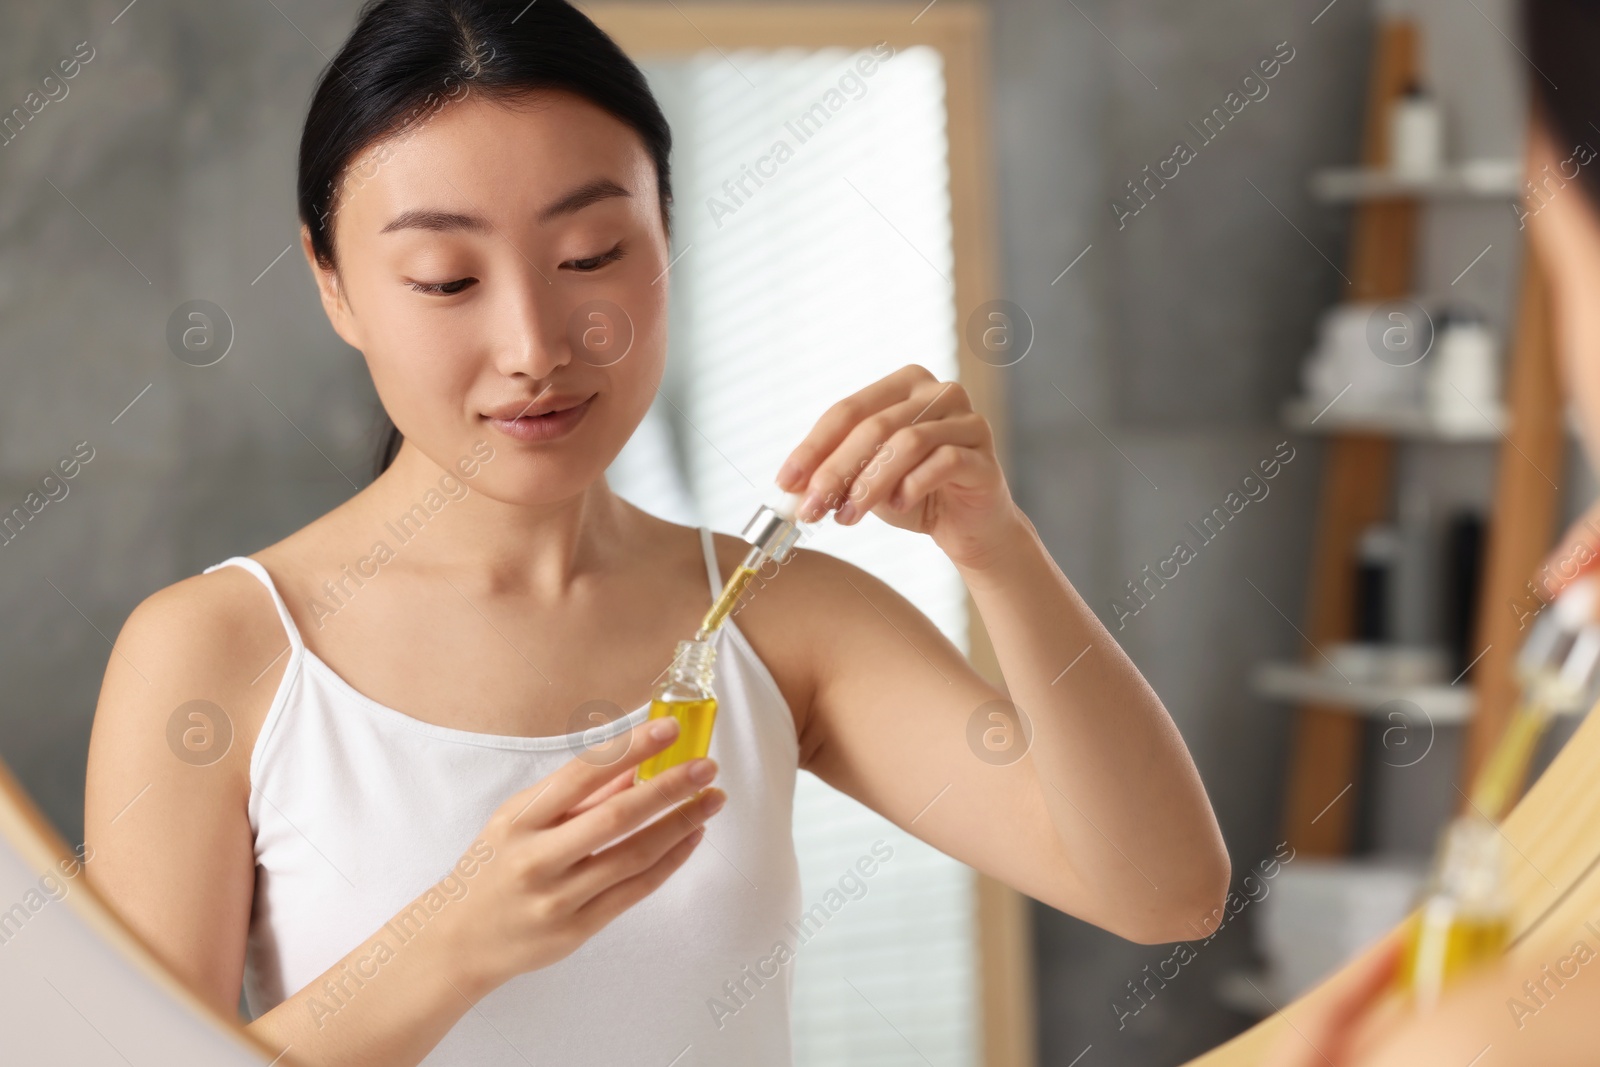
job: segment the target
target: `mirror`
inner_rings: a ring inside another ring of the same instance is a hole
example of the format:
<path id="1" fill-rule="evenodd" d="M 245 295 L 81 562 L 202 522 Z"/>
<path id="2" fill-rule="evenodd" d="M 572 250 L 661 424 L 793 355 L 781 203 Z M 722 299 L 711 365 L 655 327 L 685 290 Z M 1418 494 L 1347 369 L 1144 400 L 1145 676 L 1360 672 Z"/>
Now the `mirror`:
<path id="1" fill-rule="evenodd" d="M 1007 444 L 1007 476 L 1069 576 L 1161 693 L 1192 750 L 1228 837 L 1243 915 L 1171 975 L 1176 947 L 1136 945 L 1070 918 L 974 871 L 805 772 L 795 782 L 794 832 L 803 910 L 817 918 L 793 971 L 796 1065 L 1179 1062 L 1221 1043 L 1208 1065 L 1256 1063 L 1329 974 L 1408 909 L 1416 882 L 1379 869 L 1352 891 L 1334 856 L 1378 844 L 1423 860 L 1470 746 L 1463 693 L 1515 643 L 1514 633 L 1470 643 L 1500 648 L 1458 687 L 1421 661 L 1426 749 L 1414 714 L 1332 703 L 1303 630 L 1319 585 L 1349 577 L 1314 554 L 1326 469 L 1367 470 L 1330 431 L 1351 405 L 1336 379 L 1300 380 L 1298 358 L 1340 328 L 1318 316 L 1351 296 L 1340 249 L 1367 231 L 1348 204 L 1372 196 L 1372 174 L 1355 172 L 1374 23 L 1365 9 L 1164 12 L 942 1 L 930 4 L 585 4 L 643 70 L 673 129 L 676 200 L 667 372 L 656 401 L 606 477 L 620 495 L 659 517 L 735 534 L 763 498 L 771 471 L 829 403 L 911 361 L 964 386 Z M 118 629 L 145 596 L 222 559 L 277 539 L 336 506 L 365 481 L 378 410 L 367 368 L 328 328 L 296 241 L 293 159 L 310 86 L 352 25 L 358 4 L 270 5 L 248 13 L 184 0 L 175 7 L 60 5 L 43 14 L 8 11 L 20 42 L 0 81 L 0 213 L 14 232 L 0 267 L 0 594 L 12 609 L 0 658 L 12 698 L 0 719 L 0 943 L 0 1034 L 20 1061 L 267 1063 L 284 1052 L 254 1042 L 232 1017 L 187 992 L 84 879 L 83 764 L 95 696 Z M 1566 724 L 1538 762 L 1552 766 L 1505 830 L 1528 864 L 1517 876 L 1519 939 L 1566 929 L 1591 896 L 1595 724 Z M 1418 270 L 1432 294 L 1469 300 L 1508 343 L 1525 307 L 1513 182 L 1482 169 L 1439 186 Z M 1564 487 L 1550 518 L 1574 519 L 1595 494 L 1579 459 L 1563 472 L 1512 419 L 1444 440 L 1392 419 L 1377 431 L 1416 445 L 1384 475 L 1432 494 L 1436 527 L 1448 505 L 1474 509 L 1480 543 L 1517 454 Z M 1002 678 L 990 638 L 954 567 L 927 539 L 875 523 L 819 529 L 812 546 L 863 567 L 909 599 L 991 680 Z M 1522 106 L 1499 31 L 1432 20 L 1425 40 L 1441 93 L 1461 109 L 1459 154 L 1502 163 L 1520 151 Z M 1171 576 L 1172 535 L 1220 508 L 1229 529 Z M 1313 904 L 1389 904 L 1382 921 L 1336 928 Z M 1220 502 L 1270 455 L 1284 473 L 1235 509 Z M 1276 849 L 1282 826 L 1340 839 L 1322 849 Z M 1304 965 L 1279 992 L 1262 974 L 1271 951 Z M 1280 65 L 1267 93 L 1238 80 L 1270 56 Z M 1202 145 L 1172 178 L 1172 132 Z M 1527 561 L 1504 558 L 1484 572 L 1515 587 Z M 1405 608 L 1398 624 L 1412 635 L 1440 625 Z M 1363 785 L 1344 775 L 1332 749 L 1369 768 Z M 1305 720 L 1332 739 L 1307 757 Z M 1423 582 L 1410 604 L 1441 599 Z M 1340 423 L 1364 441 L 1375 424 Z"/>

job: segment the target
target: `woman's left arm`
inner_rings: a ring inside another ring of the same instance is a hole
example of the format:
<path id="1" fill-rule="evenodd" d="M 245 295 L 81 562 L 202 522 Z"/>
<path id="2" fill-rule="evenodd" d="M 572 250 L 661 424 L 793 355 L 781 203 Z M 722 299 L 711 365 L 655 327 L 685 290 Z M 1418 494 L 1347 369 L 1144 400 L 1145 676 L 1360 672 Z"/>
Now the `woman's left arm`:
<path id="1" fill-rule="evenodd" d="M 1218 826 L 1189 753 L 1157 695 L 1064 576 L 1010 495 L 995 453 L 992 429 L 957 382 L 941 382 L 922 366 L 908 365 L 832 406 L 789 458 L 778 478 L 780 487 L 807 495 L 799 517 L 812 522 L 834 509 L 836 522 L 851 525 L 869 511 L 892 525 L 929 535 L 957 567 L 988 630 L 1009 692 L 1003 695 L 982 679 L 923 615 L 883 585 L 842 574 L 890 628 L 856 632 L 843 620 L 828 645 L 829 669 L 816 685 L 803 747 L 809 770 L 954 856 L 1047 903 L 1137 942 L 1158 943 L 1204 938 L 1215 930 L 1228 889 L 1229 863 Z M 1005 718 L 985 714 L 991 700 L 1008 700 L 1021 710 L 1032 733 L 1024 756 L 995 758 L 979 740 L 989 728 L 1005 731 Z M 954 794 L 944 807 L 919 794 L 941 780 Z M 907 646 L 936 670 L 930 673 L 908 658 Z"/>

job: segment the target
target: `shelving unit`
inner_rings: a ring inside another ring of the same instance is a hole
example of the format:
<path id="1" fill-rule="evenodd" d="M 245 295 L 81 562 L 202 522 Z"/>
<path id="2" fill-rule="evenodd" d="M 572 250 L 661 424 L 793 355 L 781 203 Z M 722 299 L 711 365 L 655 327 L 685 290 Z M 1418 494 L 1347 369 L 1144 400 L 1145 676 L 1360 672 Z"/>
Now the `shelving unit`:
<path id="1" fill-rule="evenodd" d="M 1420 411 L 1359 412 L 1292 402 L 1283 413 L 1290 427 L 1327 436 L 1304 635 L 1309 639 L 1303 664 L 1262 664 L 1251 678 L 1255 691 L 1296 705 L 1283 819 L 1285 837 L 1300 853 L 1313 856 L 1345 856 L 1353 839 L 1356 805 L 1331 803 L 1362 778 L 1363 733 L 1368 716 L 1390 700 L 1409 700 L 1439 724 L 1462 724 L 1469 733 L 1460 779 L 1469 782 L 1478 763 L 1503 729 L 1515 695 L 1511 671 L 1519 639 L 1514 612 L 1508 611 L 1552 542 L 1565 434 L 1556 382 L 1545 287 L 1535 256 L 1526 255 L 1515 331 L 1505 370 L 1506 409 L 1490 413 L 1477 431 L 1449 432 Z M 1390 508 L 1397 447 L 1412 441 L 1487 443 L 1498 448 L 1497 474 L 1480 585 L 1475 649 L 1483 652 L 1467 677 L 1449 685 L 1395 686 L 1347 681 L 1324 669 L 1319 650 L 1350 639 L 1354 632 L 1354 575 L 1358 540 L 1366 526 L 1385 517 Z M 1411 293 L 1420 202 L 1437 198 L 1516 196 L 1519 168 L 1505 161 L 1480 161 L 1448 169 L 1424 183 L 1396 176 L 1386 168 L 1385 122 L 1390 105 L 1418 75 L 1418 32 L 1411 22 L 1395 20 L 1379 24 L 1366 115 L 1361 168 L 1320 172 L 1312 181 L 1313 193 L 1328 203 L 1352 202 L 1355 213 L 1348 274 L 1353 284 L 1352 300 L 1378 302 L 1405 297 Z"/>
<path id="2" fill-rule="evenodd" d="M 1569 429 L 1558 392 L 1546 287 L 1536 257 L 1525 254 L 1514 332 L 1503 372 L 1505 399 L 1476 426 L 1446 427 L 1421 409 L 1360 410 L 1350 405 L 1291 402 L 1282 411 L 1287 427 L 1326 438 L 1325 457 L 1303 635 L 1308 639 L 1301 663 L 1260 663 L 1250 676 L 1252 691 L 1295 708 L 1281 832 L 1298 853 L 1310 857 L 1348 857 L 1360 807 L 1348 794 L 1363 781 L 1367 730 L 1374 721 L 1389 722 L 1394 701 L 1407 701 L 1435 727 L 1467 731 L 1459 782 L 1467 783 L 1506 725 L 1516 695 L 1512 672 L 1521 637 L 1513 605 L 1555 538 L 1556 504 Z M 1421 443 L 1497 448 L 1497 472 L 1480 577 L 1473 667 L 1449 684 L 1383 684 L 1333 671 L 1323 653 L 1355 635 L 1355 573 L 1358 542 L 1366 527 L 1390 511 L 1397 451 Z M 1355 205 L 1348 273 L 1354 301 L 1380 303 L 1410 295 L 1420 207 L 1427 202 L 1515 197 L 1521 166 L 1484 161 L 1448 169 L 1425 182 L 1401 178 L 1386 169 L 1385 119 L 1392 101 L 1416 78 L 1418 33 L 1409 21 L 1379 24 L 1369 89 L 1361 167 L 1320 172 L 1312 178 L 1312 194 L 1323 202 Z M 1221 976 L 1214 992 L 1219 1003 L 1258 1018 L 1270 1012 L 1260 991 L 1271 991 L 1272 975 L 1237 971 Z"/>

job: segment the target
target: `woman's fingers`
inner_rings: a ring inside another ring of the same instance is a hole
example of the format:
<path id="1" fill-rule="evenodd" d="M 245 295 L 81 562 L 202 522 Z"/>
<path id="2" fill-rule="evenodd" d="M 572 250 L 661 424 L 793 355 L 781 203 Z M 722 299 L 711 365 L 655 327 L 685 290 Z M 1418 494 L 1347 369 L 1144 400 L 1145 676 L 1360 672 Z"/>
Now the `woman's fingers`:
<path id="1" fill-rule="evenodd" d="M 633 785 L 635 765 L 629 764 L 603 785 L 559 817 L 558 822 L 564 822 L 576 815 L 592 808 Z"/>
<path id="2" fill-rule="evenodd" d="M 969 411 L 928 422 L 906 425 L 892 434 L 882 460 L 871 467 L 872 476 L 859 479 L 848 493 L 848 508 L 835 515 L 837 521 L 848 526 L 883 502 L 898 510 L 916 504 L 928 490 L 917 486 L 935 487 L 963 468 L 967 452 L 975 459 L 990 440 L 991 429 L 985 417 Z"/>
<path id="3" fill-rule="evenodd" d="M 780 488 L 795 491 L 815 487 L 811 482 L 820 465 L 839 448 L 849 434 L 864 420 L 893 405 L 910 398 L 917 386 L 937 382 L 931 372 L 917 364 L 908 364 L 832 405 L 826 410 L 803 440 L 790 454 L 780 469 L 778 481 Z"/>
<path id="4" fill-rule="evenodd" d="M 675 766 L 652 778 L 623 790 L 618 794 L 548 830 L 541 837 L 541 849 L 553 869 L 564 869 L 636 829 L 669 807 L 708 785 L 717 770 L 714 760 L 700 758 Z M 676 820 L 682 823 L 684 816 L 669 813 L 663 821 Z"/>
<path id="5" fill-rule="evenodd" d="M 1581 575 L 1600 571 L 1600 502 L 1596 502 L 1577 522 L 1570 526 L 1556 546 L 1546 558 L 1535 581 L 1536 588 L 1541 587 L 1551 596 L 1557 595 L 1567 585 Z"/>
<path id="6" fill-rule="evenodd" d="M 704 836 L 704 828 L 695 830 L 675 843 L 650 867 L 613 885 L 592 898 L 574 913 L 574 918 L 584 929 L 598 930 L 660 886 L 685 862 Z"/>
<path id="7" fill-rule="evenodd" d="M 709 788 L 656 821 L 616 843 L 577 861 L 570 870 L 567 891 L 581 904 L 615 884 L 649 869 L 680 841 L 687 837 L 697 835 L 709 818 L 720 810 L 727 796 L 721 789 Z"/>
<path id="8" fill-rule="evenodd" d="M 951 411 L 964 405 L 965 391 L 952 383 L 928 383 L 926 387 L 914 388 L 911 395 L 861 419 L 832 452 L 819 461 L 806 486 L 808 499 L 819 501 L 826 510 L 839 507 L 849 500 L 860 501 L 862 494 L 874 484 L 886 482 L 885 474 L 898 460 L 899 470 L 904 471 L 908 451 L 917 445 L 907 434 L 908 429 L 920 430 L 936 425 Z"/>
<path id="9" fill-rule="evenodd" d="M 892 495 L 901 478 L 943 443 L 985 444 L 990 433 L 986 420 L 972 411 L 969 395 L 961 384 L 930 379 L 916 384 L 908 397 L 862 417 L 831 452 L 821 458 L 807 481 L 800 517 L 814 522 L 829 510 L 848 505 L 847 514 L 860 515 Z"/>
<path id="10" fill-rule="evenodd" d="M 968 481 L 978 479 L 989 462 L 987 456 L 977 449 L 944 443 L 933 449 L 925 460 L 903 477 L 888 502 L 891 507 L 900 510 L 913 506 L 934 491 L 948 485 L 963 487 L 964 476 Z"/>
<path id="11" fill-rule="evenodd" d="M 549 775 L 515 794 L 499 808 L 518 829 L 542 829 L 561 823 L 571 809 L 626 771 L 631 771 L 645 759 L 667 748 L 678 736 L 677 720 L 669 716 L 643 722 L 625 734 L 626 752 L 619 758 L 599 762 L 580 753 Z"/>

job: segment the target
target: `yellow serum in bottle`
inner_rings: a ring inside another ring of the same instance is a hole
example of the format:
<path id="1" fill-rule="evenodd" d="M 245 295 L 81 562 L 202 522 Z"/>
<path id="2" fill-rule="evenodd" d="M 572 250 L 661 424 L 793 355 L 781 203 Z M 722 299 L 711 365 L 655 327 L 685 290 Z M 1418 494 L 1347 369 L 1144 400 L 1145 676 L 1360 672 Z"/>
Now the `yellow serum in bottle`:
<path id="1" fill-rule="evenodd" d="M 712 669 L 715 651 L 710 642 L 694 640 L 679 641 L 668 676 L 657 688 L 653 696 L 648 716 L 651 720 L 671 716 L 679 722 L 679 736 L 667 748 L 643 761 L 636 771 L 635 782 L 643 782 L 678 764 L 706 756 L 709 750 L 717 708 Z"/>
<path id="2" fill-rule="evenodd" d="M 1411 993 L 1420 1007 L 1427 1008 L 1438 1002 L 1443 991 L 1463 976 L 1501 957 L 1510 940 L 1511 928 L 1510 902 L 1505 886 L 1502 840 L 1494 823 L 1474 813 L 1454 819 L 1447 827 L 1429 889 L 1417 913 L 1410 918 L 1397 984 Z"/>

